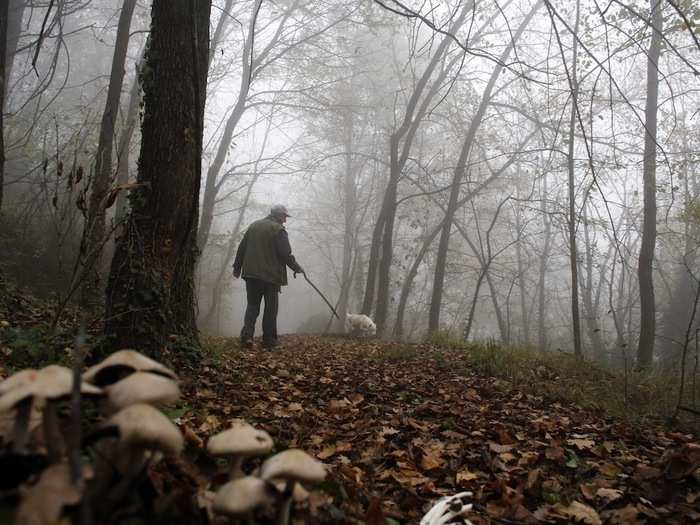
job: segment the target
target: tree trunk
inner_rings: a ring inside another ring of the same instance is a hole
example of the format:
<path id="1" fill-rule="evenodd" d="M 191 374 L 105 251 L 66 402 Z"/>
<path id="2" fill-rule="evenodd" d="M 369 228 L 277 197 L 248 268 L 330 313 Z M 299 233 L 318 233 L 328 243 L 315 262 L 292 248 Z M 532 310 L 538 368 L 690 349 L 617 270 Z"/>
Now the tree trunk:
<path id="1" fill-rule="evenodd" d="M 137 0 L 124 0 L 118 26 L 106 103 L 101 123 L 91 195 L 85 225 L 84 237 L 85 241 L 84 246 L 85 250 L 81 253 L 83 268 L 82 276 L 81 305 L 86 308 L 96 306 L 101 300 L 101 288 L 100 283 L 101 257 L 105 234 L 106 213 L 105 206 L 112 182 L 112 153 L 115 123 L 118 112 L 122 85 L 125 72 L 125 63 L 132 17 Z"/>
<path id="2" fill-rule="evenodd" d="M 652 28 L 652 32 L 647 61 L 647 94 L 645 112 L 645 138 L 643 168 L 644 202 L 642 236 L 638 270 L 640 301 L 640 334 L 637 352 L 637 365 L 642 368 L 651 366 L 653 360 L 655 337 L 655 304 L 653 278 L 653 266 L 656 236 L 656 151 L 658 92 L 658 68 L 661 46 L 661 33 L 663 29 L 662 5 L 661 0 L 650 0 Z"/>
<path id="3" fill-rule="evenodd" d="M 546 317 L 547 313 L 546 306 L 546 283 L 547 265 L 549 257 L 549 252 L 551 244 L 551 222 L 548 213 L 546 201 L 548 193 L 547 182 L 547 176 L 545 172 L 542 177 L 541 213 L 542 213 L 544 232 L 544 242 L 543 251 L 540 259 L 538 289 L 538 348 L 543 351 L 547 346 Z"/>
<path id="4" fill-rule="evenodd" d="M 696 271 L 698 259 L 698 240 L 700 236 L 700 224 L 692 217 L 686 217 L 684 221 L 683 254 L 675 272 L 675 286 L 664 311 L 661 323 L 662 336 L 659 350 L 665 361 L 675 361 L 681 356 L 686 332 L 691 320 L 695 297 L 693 291 L 697 284 L 693 275 Z M 689 145 L 688 136 L 686 132 L 682 137 L 683 143 L 683 154 L 682 173 L 683 177 L 684 209 L 686 213 L 691 210 L 699 195 L 697 179 L 693 170 L 688 169 L 692 155 Z M 697 327 L 697 319 L 692 326 L 694 331 Z"/>
<path id="5" fill-rule="evenodd" d="M 143 53 L 141 53 L 141 57 L 136 67 L 136 72 L 131 86 L 125 122 L 120 136 L 117 151 L 117 165 L 115 178 L 117 185 L 122 185 L 129 182 L 129 169 L 130 147 L 132 138 L 136 125 L 139 107 L 141 100 L 141 95 L 140 72 L 144 64 Z M 127 210 L 127 197 L 126 192 L 120 191 L 117 196 L 115 207 L 115 222 L 119 223 L 125 218 Z"/>
<path id="6" fill-rule="evenodd" d="M 228 25 L 231 18 L 230 14 L 233 4 L 233 0 L 227 0 L 222 10 L 210 42 L 210 47 L 208 59 L 208 70 L 209 70 L 214 59 L 219 45 L 226 31 Z"/>
<path id="7" fill-rule="evenodd" d="M 578 281 L 578 258 L 576 234 L 578 219 L 576 212 L 575 187 L 575 176 L 574 153 L 576 121 L 579 89 L 577 75 L 578 31 L 580 20 L 580 0 L 576 4 L 576 16 L 573 34 L 571 86 L 571 104 L 567 161 L 568 173 L 568 220 L 569 256 L 571 280 L 571 304 L 574 351 L 575 356 L 582 356 L 582 350 L 579 306 Z"/>
<path id="8" fill-rule="evenodd" d="M 376 294 L 376 282 L 377 270 L 379 263 L 379 256 L 384 228 L 385 220 L 384 199 L 374 227 L 371 240 L 369 258 L 365 286 L 365 290 L 362 304 L 361 313 L 371 316 Z"/>
<path id="9" fill-rule="evenodd" d="M 4 34 L 3 45 L 5 46 L 2 52 L 5 59 L 5 66 L 3 74 L 5 90 L 5 97 L 9 94 L 10 83 L 14 60 L 15 55 L 21 32 L 21 25 L 26 4 L 26 0 L 5 0 L 5 5 L 0 10 L 9 9 L 4 15 L 6 26 Z"/>
<path id="10" fill-rule="evenodd" d="M 354 125 L 353 113 L 347 110 L 344 114 L 345 148 L 345 167 L 343 179 L 344 232 L 341 275 L 341 288 L 338 301 L 338 309 L 340 317 L 338 323 L 340 332 L 344 332 L 346 315 L 348 311 L 349 299 L 352 281 L 352 265 L 356 234 L 357 190 L 355 176 L 355 170 L 352 157 L 354 145 L 353 141 Z"/>
<path id="11" fill-rule="evenodd" d="M 510 344 L 510 333 L 506 319 L 503 314 L 498 299 L 497 290 L 490 273 L 490 263 L 486 272 L 486 278 L 490 293 L 495 316 L 496 317 L 502 344 Z"/>
<path id="12" fill-rule="evenodd" d="M 465 327 L 463 331 L 463 338 L 467 341 L 469 339 L 474 320 L 476 307 L 481 286 L 488 270 L 488 266 L 482 266 L 475 285 L 475 289 L 472 298 L 468 315 L 467 315 Z"/>
<path id="13" fill-rule="evenodd" d="M 528 315 L 527 298 L 527 288 L 525 280 L 526 266 L 529 266 L 529 262 L 525 265 L 523 253 L 522 242 L 517 242 L 515 246 L 516 247 L 517 267 L 517 275 L 521 315 L 520 316 L 522 332 L 519 342 L 526 345 L 530 345 L 530 324 L 529 326 L 530 316 Z M 515 210 L 515 227 L 520 237 L 523 227 L 521 217 L 521 209 L 518 204 Z M 518 173 L 520 176 L 520 168 L 518 165 Z"/>
<path id="14" fill-rule="evenodd" d="M 422 245 L 411 266 L 407 275 L 404 280 L 401 290 L 399 302 L 397 309 L 396 319 L 393 331 L 393 335 L 398 339 L 403 338 L 403 328 L 405 311 L 409 295 L 419 267 L 428 251 L 429 247 L 437 236 L 441 228 L 440 224 L 426 235 Z"/>
<path id="15" fill-rule="evenodd" d="M 386 214 L 382 236 L 381 255 L 379 262 L 377 292 L 377 306 L 375 319 L 377 335 L 384 335 L 387 320 L 389 299 L 391 284 L 390 272 L 393 256 L 393 234 L 397 205 L 396 201 L 399 177 L 403 166 L 399 164 L 398 151 L 398 138 L 397 134 L 392 134 L 390 141 L 390 168 L 392 175 L 385 194 L 384 207 Z"/>
<path id="16" fill-rule="evenodd" d="M 0 5 L 0 215 L 2 211 L 3 194 L 4 180 L 5 151 L 4 142 L 4 122 L 3 118 L 5 97 L 6 74 L 7 64 L 9 62 L 6 51 L 8 36 L 8 24 L 9 6 L 7 1 Z"/>
<path id="17" fill-rule="evenodd" d="M 585 260 L 585 278 L 581 275 L 580 282 L 580 287 L 583 295 L 582 300 L 584 308 L 585 317 L 588 334 L 592 347 L 592 354 L 601 359 L 605 353 L 605 346 L 601 334 L 601 330 L 598 321 L 598 310 L 593 298 L 593 278 L 594 258 L 592 242 L 590 236 L 590 228 L 587 211 L 588 206 L 584 204 L 583 211 L 583 216 Z"/>
<path id="18" fill-rule="evenodd" d="M 490 78 L 484 90 L 480 104 L 467 131 L 454 172 L 450 193 L 439 241 L 435 270 L 432 296 L 430 306 L 428 332 L 433 333 L 439 329 L 439 321 L 450 232 L 455 214 L 462 180 L 466 173 L 466 166 L 475 137 L 487 108 L 490 102 L 493 89 L 503 67 L 497 64 L 493 70 Z M 506 50 L 501 54 L 500 63 L 506 62 L 515 45 L 536 12 L 542 6 L 541 2 L 537 2 L 531 9 L 520 25 Z"/>
<path id="19" fill-rule="evenodd" d="M 160 357 L 164 347 L 198 348 L 199 343 L 195 320 L 194 269 L 198 252 L 196 242 L 201 167 L 202 133 L 206 87 L 211 0 L 153 0 L 152 23 L 143 82 L 145 107 L 137 184 L 125 231 L 117 240 L 108 286 L 105 332 L 109 348 L 137 348 L 152 356 Z"/>

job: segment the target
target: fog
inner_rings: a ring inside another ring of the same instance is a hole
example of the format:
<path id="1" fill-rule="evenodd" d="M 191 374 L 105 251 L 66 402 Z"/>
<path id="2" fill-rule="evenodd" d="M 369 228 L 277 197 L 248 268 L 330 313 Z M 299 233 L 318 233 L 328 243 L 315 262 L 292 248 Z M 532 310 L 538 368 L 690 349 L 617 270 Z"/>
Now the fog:
<path id="1" fill-rule="evenodd" d="M 438 4 L 316 1 L 214 1 L 210 21 L 211 49 L 204 115 L 195 283 L 198 327 L 203 334 L 238 335 L 245 306 L 244 283 L 232 277 L 233 255 L 246 227 L 279 202 L 291 211 L 286 225 L 295 257 L 340 313 L 363 312 L 375 319 L 380 337 L 415 340 L 437 333 L 581 353 L 610 361 L 634 359 L 676 360 L 695 345 L 697 317 L 700 152 L 698 6 L 690 2 L 664 3 L 656 19 L 647 3 L 634 1 L 602 5 L 595 2 L 443 2 Z M 116 199 L 107 209 L 106 233 L 91 277 L 85 209 L 99 177 L 96 160 L 122 7 L 109 0 L 65 0 L 59 8 L 31 0 L 9 0 L 4 121 L 3 266 L 17 281 L 60 302 L 76 303 L 85 297 L 85 280 L 94 279 L 98 294 L 104 294 L 112 260 L 114 232 L 119 234 L 137 176 L 143 113 L 137 73 L 150 26 L 150 2 L 137 3 L 127 27 L 128 41 L 107 174 Z M 330 309 L 302 277 L 290 276 L 280 298 L 279 332 L 343 331 L 330 321 Z"/>

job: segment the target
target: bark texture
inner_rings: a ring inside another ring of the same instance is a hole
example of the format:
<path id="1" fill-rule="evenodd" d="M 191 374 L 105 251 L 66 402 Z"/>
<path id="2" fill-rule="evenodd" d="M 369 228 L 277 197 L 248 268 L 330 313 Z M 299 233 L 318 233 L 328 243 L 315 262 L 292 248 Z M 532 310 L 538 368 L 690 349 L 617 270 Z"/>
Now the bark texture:
<path id="1" fill-rule="evenodd" d="M 140 186 L 131 194 L 131 208 L 123 234 L 118 236 L 108 285 L 105 334 L 111 349 L 130 347 L 139 349 L 153 356 L 160 356 L 164 347 L 171 345 L 181 348 L 198 348 L 198 337 L 195 320 L 194 269 L 198 251 L 196 245 L 201 166 L 202 133 L 208 58 L 210 0 L 153 0 L 152 25 L 142 78 L 145 106 L 137 182 Z"/>
<path id="2" fill-rule="evenodd" d="M 638 269 L 640 300 L 640 335 L 637 353 L 637 366 L 642 367 L 651 366 L 654 352 L 656 316 L 653 277 L 653 264 L 657 230 L 656 221 L 657 212 L 656 197 L 656 163 L 658 92 L 658 66 L 661 48 L 662 14 L 662 5 L 660 0 L 650 0 L 651 12 L 652 32 L 647 61 L 647 79 L 646 86 L 647 94 L 645 110 L 645 140 L 643 164 L 644 198 L 643 227 Z"/>

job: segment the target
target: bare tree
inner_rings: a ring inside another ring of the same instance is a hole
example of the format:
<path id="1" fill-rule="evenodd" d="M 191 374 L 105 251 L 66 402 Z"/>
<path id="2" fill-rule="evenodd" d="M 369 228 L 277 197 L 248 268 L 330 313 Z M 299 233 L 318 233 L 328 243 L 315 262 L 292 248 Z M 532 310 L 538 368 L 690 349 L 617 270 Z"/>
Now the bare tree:
<path id="1" fill-rule="evenodd" d="M 640 301 L 640 334 L 637 352 L 637 366 L 648 367 L 652 364 L 654 352 L 656 317 L 653 276 L 653 267 L 657 228 L 656 179 L 657 118 L 658 105 L 659 61 L 661 49 L 663 23 L 662 0 L 650 0 L 651 22 L 651 37 L 647 59 L 647 77 L 646 90 L 644 155 L 643 166 L 644 196 L 644 208 L 641 245 L 638 270 Z"/>
<path id="2" fill-rule="evenodd" d="M 568 181 L 568 212 L 567 225 L 569 245 L 569 259 L 571 279 L 571 300 L 572 330 L 574 346 L 574 355 L 579 356 L 583 355 L 581 336 L 579 301 L 578 254 L 576 233 L 579 220 L 576 208 L 576 184 L 574 155 L 575 151 L 575 135 L 579 98 L 578 63 L 578 35 L 580 20 L 580 0 L 577 0 L 575 20 L 573 34 L 571 71 L 569 75 L 571 99 L 571 105 L 569 127 L 567 161 Z"/>
<path id="3" fill-rule="evenodd" d="M 491 99 L 492 93 L 498 78 L 503 69 L 502 64 L 507 60 L 530 21 L 542 4 L 538 1 L 523 20 L 496 64 L 482 95 L 481 101 L 468 129 L 455 167 L 445 219 L 442 226 L 437 254 L 429 319 L 428 331 L 432 333 L 438 330 L 447 255 L 451 227 L 456 210 L 462 179 L 466 176 L 467 170 L 466 166 L 470 155 L 477 132 Z"/>
<path id="4" fill-rule="evenodd" d="M 432 101 L 438 92 L 445 77 L 456 62 L 456 58 L 452 60 L 449 66 L 445 65 L 437 78 L 429 85 L 433 72 L 443 60 L 449 45 L 453 43 L 453 35 L 462 25 L 473 5 L 471 1 L 461 7 L 461 11 L 450 25 L 449 35 L 443 38 L 414 87 L 409 98 L 399 126 L 394 129 L 389 138 L 390 162 L 389 175 L 380 210 L 373 232 L 365 294 L 361 311 L 367 314 L 371 313 L 376 290 L 377 296 L 375 320 L 379 336 L 384 333 L 388 310 L 390 275 L 393 253 L 393 235 L 397 204 L 397 190 L 400 176 L 408 158 L 417 131 Z"/>
<path id="5" fill-rule="evenodd" d="M 125 63 L 132 17 L 137 0 L 124 0 L 119 20 L 106 103 L 102 118 L 95 162 L 95 168 L 85 225 L 83 263 L 84 273 L 81 294 L 81 304 L 86 308 L 100 303 L 102 294 L 100 284 L 101 256 L 104 241 L 106 217 L 106 204 L 112 182 L 112 154 L 114 133 L 125 69 Z"/>

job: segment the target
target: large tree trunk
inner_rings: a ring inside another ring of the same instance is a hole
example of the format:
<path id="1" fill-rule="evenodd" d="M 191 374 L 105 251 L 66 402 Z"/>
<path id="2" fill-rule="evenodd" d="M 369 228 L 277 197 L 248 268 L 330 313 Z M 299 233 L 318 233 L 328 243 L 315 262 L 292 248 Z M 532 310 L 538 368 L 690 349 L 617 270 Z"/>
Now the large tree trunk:
<path id="1" fill-rule="evenodd" d="M 125 72 L 125 62 L 129 39 L 129 34 L 133 12 L 136 4 L 136 0 L 124 0 L 118 26 L 107 97 L 101 123 L 92 188 L 84 232 L 84 250 L 81 254 L 83 267 L 81 297 L 81 305 L 86 308 L 99 304 L 102 295 L 100 283 L 101 257 L 105 234 L 106 213 L 105 206 L 112 181 L 112 153 L 115 123 L 118 112 L 122 85 Z"/>
<path id="2" fill-rule="evenodd" d="M 2 213 L 5 156 L 4 137 L 4 122 L 3 117 L 4 109 L 6 77 L 5 74 L 8 60 L 6 51 L 7 45 L 8 20 L 9 8 L 8 2 L 4 2 L 0 7 L 0 213 Z"/>
<path id="3" fill-rule="evenodd" d="M 140 186 L 135 190 L 124 233 L 118 237 L 108 285 L 105 331 L 110 348 L 137 348 L 157 358 L 168 345 L 196 348 L 199 344 L 195 318 L 194 269 L 198 252 L 196 242 L 201 166 L 202 134 L 206 87 L 211 0 L 153 0 L 152 23 L 143 82 L 145 108 L 137 182 Z"/>
<path id="4" fill-rule="evenodd" d="M 450 189 L 450 193 L 439 241 L 430 307 L 428 331 L 432 333 L 438 331 L 447 255 L 450 233 L 455 214 L 462 180 L 466 174 L 466 166 L 475 137 L 490 101 L 492 92 L 499 75 L 504 68 L 498 64 L 493 70 L 490 78 L 484 90 L 480 104 L 466 134 L 454 172 Z M 515 45 L 536 12 L 542 4 L 537 2 L 522 22 L 507 48 L 501 55 L 499 64 L 506 62 Z"/>
<path id="5" fill-rule="evenodd" d="M 658 93 L 658 69 L 663 28 L 662 5 L 661 0 L 650 0 L 652 28 L 652 32 L 647 61 L 647 94 L 645 112 L 645 139 L 643 164 L 644 202 L 642 237 L 638 270 L 640 301 L 640 333 L 636 364 L 640 367 L 649 367 L 652 363 L 654 351 L 656 318 L 653 278 L 653 266 L 656 236 L 656 152 Z"/>

